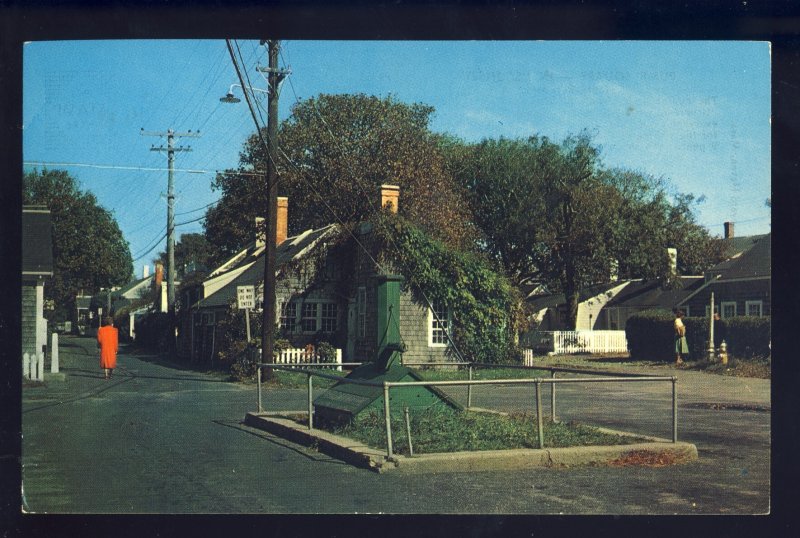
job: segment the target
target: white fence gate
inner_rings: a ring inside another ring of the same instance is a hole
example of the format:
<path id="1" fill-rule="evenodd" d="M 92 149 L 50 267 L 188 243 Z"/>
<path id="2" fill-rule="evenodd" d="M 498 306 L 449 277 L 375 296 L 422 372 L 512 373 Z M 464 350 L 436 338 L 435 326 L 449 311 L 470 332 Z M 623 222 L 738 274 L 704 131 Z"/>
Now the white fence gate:
<path id="1" fill-rule="evenodd" d="M 624 353 L 628 351 L 626 335 L 624 330 L 582 330 L 578 331 L 549 331 L 537 333 L 534 339 L 536 343 L 533 349 L 526 349 L 524 355 L 525 363 L 532 361 L 534 349 L 539 352 L 558 354 L 597 353 Z"/>
<path id="2" fill-rule="evenodd" d="M 288 348 L 280 351 L 276 358 L 276 364 L 299 364 L 322 362 L 318 352 L 309 353 L 303 348 Z M 331 364 L 331 368 L 342 371 L 342 350 L 337 348 L 334 362 Z"/>

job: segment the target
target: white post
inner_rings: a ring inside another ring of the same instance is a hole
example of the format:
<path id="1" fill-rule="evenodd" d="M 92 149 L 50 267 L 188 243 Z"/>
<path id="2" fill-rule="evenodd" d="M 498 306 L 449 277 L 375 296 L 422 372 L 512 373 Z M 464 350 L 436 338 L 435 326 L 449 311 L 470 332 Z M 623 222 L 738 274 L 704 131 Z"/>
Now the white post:
<path id="1" fill-rule="evenodd" d="M 44 354 L 40 352 L 37 355 L 36 374 L 36 380 L 43 381 L 44 369 Z"/>
<path id="2" fill-rule="evenodd" d="M 711 292 L 710 299 L 709 332 L 708 357 L 709 362 L 715 362 L 714 330 L 714 321 L 715 317 L 714 306 L 714 294 L 715 293 Z"/>
<path id="3" fill-rule="evenodd" d="M 341 367 L 342 359 L 342 349 L 337 348 L 336 351 L 336 362 L 338 365 L 336 369 L 338 371 L 342 371 L 342 365 Z"/>
<path id="4" fill-rule="evenodd" d="M 27 352 L 23 354 L 23 372 L 22 370 L 23 377 L 25 377 L 30 379 L 30 356 Z"/>
<path id="5" fill-rule="evenodd" d="M 59 373 L 59 342 L 58 333 L 53 332 L 51 340 L 51 373 Z"/>

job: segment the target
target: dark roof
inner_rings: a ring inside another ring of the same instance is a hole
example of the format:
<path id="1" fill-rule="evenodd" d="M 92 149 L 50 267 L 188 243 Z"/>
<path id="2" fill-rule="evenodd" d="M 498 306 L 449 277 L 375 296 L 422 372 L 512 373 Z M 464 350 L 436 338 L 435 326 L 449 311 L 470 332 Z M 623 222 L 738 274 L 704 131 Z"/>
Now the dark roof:
<path id="1" fill-rule="evenodd" d="M 36 208 L 29 207 L 23 208 L 22 217 L 22 270 L 23 276 L 53 276 L 52 229 L 50 211 L 44 208 Z"/>
<path id="2" fill-rule="evenodd" d="M 605 307 L 630 307 L 638 309 L 671 309 L 704 284 L 704 277 L 684 276 L 680 278 L 681 286 L 675 289 L 663 289 L 659 280 L 632 281 L 607 303 Z"/>
<path id="3" fill-rule="evenodd" d="M 761 235 L 735 237 L 723 240 L 725 243 L 725 249 L 724 254 L 727 259 L 739 255 L 753 247 L 758 242 L 769 234 L 763 234 Z"/>
<path id="4" fill-rule="evenodd" d="M 771 276 L 771 234 L 767 234 L 763 236 L 746 251 L 735 258 L 722 263 L 709 270 L 713 275 L 721 275 L 717 282 L 736 279 L 762 278 Z"/>
<path id="5" fill-rule="evenodd" d="M 254 263 L 231 281 L 209 296 L 196 302 L 194 307 L 220 307 L 227 306 L 237 299 L 237 286 L 244 285 L 258 285 L 263 282 L 264 268 L 264 255 L 263 251 L 255 259 Z M 316 230 L 309 230 L 296 236 L 288 238 L 276 248 L 276 270 L 280 270 L 283 266 L 294 259 L 306 249 L 324 236 L 339 228 L 335 225 L 330 225 Z M 239 263 L 234 268 L 243 265 Z"/>
<path id="6" fill-rule="evenodd" d="M 154 274 L 149 276 L 145 277 L 132 281 L 121 288 L 113 292 L 111 296 L 120 296 L 120 297 L 140 284 L 147 280 L 150 280 L 154 278 Z"/>
<path id="7" fill-rule="evenodd" d="M 565 294 L 564 293 L 552 294 L 540 295 L 529 297 L 525 300 L 536 310 L 540 310 L 546 308 L 552 308 L 566 303 Z M 621 285 L 621 282 L 612 282 L 592 286 L 579 291 L 579 303 L 601 294 Z"/>

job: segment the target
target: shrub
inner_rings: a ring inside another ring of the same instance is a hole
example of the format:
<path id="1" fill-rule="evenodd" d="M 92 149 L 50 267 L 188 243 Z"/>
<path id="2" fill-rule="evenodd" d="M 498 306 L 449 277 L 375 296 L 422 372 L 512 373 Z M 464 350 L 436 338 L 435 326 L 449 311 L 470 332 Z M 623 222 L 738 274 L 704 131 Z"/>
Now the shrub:
<path id="1" fill-rule="evenodd" d="M 770 343 L 771 339 L 771 317 L 736 317 L 723 320 L 725 327 L 724 336 L 729 354 L 737 358 L 746 359 L 757 357 L 766 357 L 771 355 Z"/>
<path id="2" fill-rule="evenodd" d="M 245 342 L 236 342 L 230 350 L 232 360 L 230 364 L 230 373 L 232 378 L 238 381 L 241 381 L 254 378 L 257 372 L 257 364 L 261 355 L 261 348 L 251 344 L 249 345 Z"/>
<path id="3" fill-rule="evenodd" d="M 626 322 L 625 331 L 631 358 L 635 360 L 674 361 L 675 357 L 674 351 L 675 347 L 673 322 L 674 318 L 673 314 L 667 310 L 648 310 L 633 315 Z M 687 341 L 689 339 L 687 325 Z M 690 350 L 693 348 L 690 340 Z"/>
<path id="4" fill-rule="evenodd" d="M 666 310 L 651 310 L 632 315 L 626 324 L 626 335 L 631 358 L 637 360 L 671 361 L 675 359 L 674 344 L 673 314 Z M 729 356 L 744 359 L 759 357 L 766 357 L 770 355 L 770 317 L 735 317 L 716 321 L 714 327 L 715 348 L 719 348 L 721 342 L 725 340 Z M 690 352 L 689 357 L 694 360 L 705 360 L 708 355 L 708 339 L 709 319 L 705 317 L 683 318 Z"/>
<path id="5" fill-rule="evenodd" d="M 332 344 L 323 341 L 318 343 L 316 350 L 319 362 L 324 363 L 331 363 L 335 362 L 336 358 L 336 348 Z"/>

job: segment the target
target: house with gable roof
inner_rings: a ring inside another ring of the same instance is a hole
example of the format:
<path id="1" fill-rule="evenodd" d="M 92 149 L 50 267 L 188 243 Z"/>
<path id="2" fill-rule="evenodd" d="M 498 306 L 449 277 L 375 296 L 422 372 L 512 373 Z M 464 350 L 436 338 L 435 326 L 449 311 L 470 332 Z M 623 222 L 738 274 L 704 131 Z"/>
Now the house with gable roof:
<path id="1" fill-rule="evenodd" d="M 760 236 L 750 237 L 740 243 L 746 250 L 736 252 L 733 256 L 705 272 L 703 284 L 680 302 L 679 307 L 691 316 L 709 316 L 711 293 L 714 292 L 715 312 L 723 318 L 742 316 L 751 316 L 758 317 L 771 315 L 771 233 Z"/>
<path id="2" fill-rule="evenodd" d="M 287 237 L 288 199 L 278 197 L 276 263 L 276 316 L 282 336 L 298 347 L 325 341 L 343 350 L 343 360 L 359 362 L 372 361 L 377 350 L 377 282 L 383 271 L 375 262 L 379 248 L 370 224 L 365 223 L 350 231 L 336 223 Z M 185 292 L 184 304 L 191 305 L 179 328 L 179 353 L 196 361 L 209 363 L 216 352 L 220 336 L 217 322 L 235 306 L 238 286 L 253 285 L 256 291 L 256 316 L 260 312 L 263 295 L 264 240 L 257 238 L 252 243 L 214 270 L 203 283 Z M 409 292 L 401 292 L 399 320 L 401 337 L 406 347 L 403 357 L 406 361 L 440 361 L 448 358 L 450 348 L 445 331 L 453 321 L 445 305 L 433 304 L 436 314 L 426 305 L 420 305 Z M 380 193 L 382 206 L 396 212 L 399 202 L 399 187 L 383 185 Z"/>

